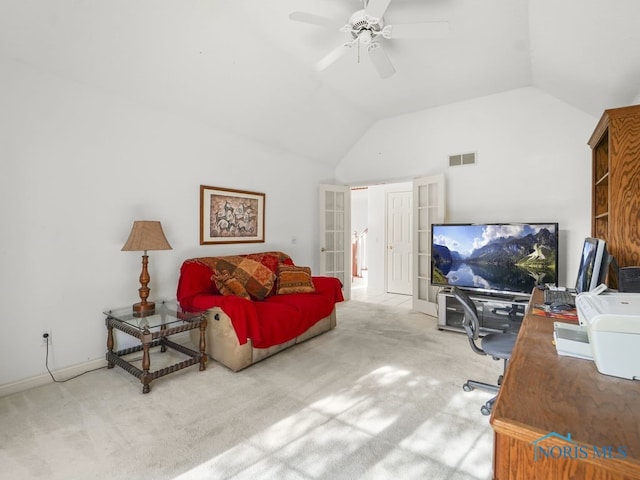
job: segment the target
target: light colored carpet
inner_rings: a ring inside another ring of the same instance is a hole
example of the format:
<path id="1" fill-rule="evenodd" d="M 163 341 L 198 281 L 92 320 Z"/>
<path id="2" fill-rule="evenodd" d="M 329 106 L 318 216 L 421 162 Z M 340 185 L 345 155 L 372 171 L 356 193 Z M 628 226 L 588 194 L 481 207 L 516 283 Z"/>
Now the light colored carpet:
<path id="1" fill-rule="evenodd" d="M 98 370 L 65 383 L 52 384 L 0 398 L 0 479 L 171 479 L 180 480 L 207 479 L 404 479 L 487 479 L 491 477 L 492 431 L 487 418 L 478 409 L 491 395 L 480 391 L 465 393 L 460 386 L 468 378 L 494 382 L 501 369 L 501 363 L 472 353 L 464 334 L 436 330 L 436 319 L 401 308 L 351 301 L 338 306 L 338 325 L 335 330 L 305 342 L 236 374 L 212 361 L 203 373 L 194 366 L 152 382 L 150 394 L 142 395 L 139 381 L 119 368 Z M 152 368 L 158 361 L 159 353 L 152 357 Z"/>

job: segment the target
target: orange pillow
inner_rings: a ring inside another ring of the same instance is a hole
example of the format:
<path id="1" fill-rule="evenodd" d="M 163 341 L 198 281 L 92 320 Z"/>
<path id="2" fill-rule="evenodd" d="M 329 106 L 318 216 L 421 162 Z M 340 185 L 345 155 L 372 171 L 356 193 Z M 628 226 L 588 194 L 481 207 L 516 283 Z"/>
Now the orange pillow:
<path id="1" fill-rule="evenodd" d="M 231 256 L 220 257 L 216 263 L 215 271 L 222 272 L 226 272 L 231 276 L 237 279 L 252 299 L 259 300 L 263 300 L 270 294 L 276 279 L 276 274 L 267 267 L 260 263 L 252 259 L 237 255 Z"/>
<path id="2" fill-rule="evenodd" d="M 303 267 L 291 265 L 280 264 L 278 268 L 277 294 L 308 293 L 312 293 L 315 292 L 315 287 L 312 280 L 310 267 Z"/>
<path id="3" fill-rule="evenodd" d="M 212 279 L 215 283 L 219 291 L 223 295 L 233 295 L 250 300 L 250 296 L 240 281 L 236 278 L 230 275 L 227 270 L 222 273 L 216 272 L 212 277 Z"/>

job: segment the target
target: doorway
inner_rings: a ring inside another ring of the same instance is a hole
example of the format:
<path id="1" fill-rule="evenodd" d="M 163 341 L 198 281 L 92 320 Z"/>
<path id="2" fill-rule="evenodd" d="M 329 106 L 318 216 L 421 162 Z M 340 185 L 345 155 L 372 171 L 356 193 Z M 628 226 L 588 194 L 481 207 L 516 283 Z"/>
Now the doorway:
<path id="1" fill-rule="evenodd" d="M 406 212 L 406 200 L 399 205 L 396 199 L 406 196 L 410 198 L 413 186 L 412 181 L 399 183 L 353 187 L 351 191 L 352 269 L 352 282 L 351 299 L 374 303 L 399 305 L 411 308 L 412 280 L 410 272 L 411 264 L 411 254 L 405 255 L 403 260 L 401 251 L 406 248 L 410 253 L 411 228 L 407 224 L 413 215 L 410 207 Z M 408 227 L 407 231 L 409 243 L 405 242 L 407 235 L 395 235 L 388 230 L 390 226 L 393 233 L 393 222 L 400 229 Z M 403 275 L 408 275 L 404 282 L 405 293 L 398 293 L 398 286 L 396 280 L 390 281 L 390 278 L 401 279 Z M 389 209 L 389 203 L 395 203 L 398 209 Z M 403 242 L 390 244 L 388 239 L 399 241 L 404 238 Z M 389 218 L 389 214 L 396 217 L 395 221 Z M 398 196 L 399 192 L 405 192 Z M 394 250 L 398 252 L 396 256 Z"/>

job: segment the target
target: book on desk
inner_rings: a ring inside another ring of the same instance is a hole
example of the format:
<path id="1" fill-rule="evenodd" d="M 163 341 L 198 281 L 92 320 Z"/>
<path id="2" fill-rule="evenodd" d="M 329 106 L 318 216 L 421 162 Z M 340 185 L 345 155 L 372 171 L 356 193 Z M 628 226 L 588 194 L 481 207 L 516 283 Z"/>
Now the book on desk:
<path id="1" fill-rule="evenodd" d="M 578 316 L 576 308 L 570 310 L 558 309 L 552 307 L 552 306 L 544 304 L 534 304 L 532 307 L 532 312 L 534 315 L 541 316 L 549 318 L 561 319 L 569 322 L 578 323 Z"/>

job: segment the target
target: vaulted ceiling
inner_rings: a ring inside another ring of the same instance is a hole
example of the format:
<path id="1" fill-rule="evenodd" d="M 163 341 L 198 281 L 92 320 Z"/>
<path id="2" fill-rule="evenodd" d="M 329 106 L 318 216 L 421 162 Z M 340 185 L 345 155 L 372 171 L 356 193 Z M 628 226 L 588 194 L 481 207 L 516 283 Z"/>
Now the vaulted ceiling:
<path id="1" fill-rule="evenodd" d="M 352 37 L 346 32 L 289 20 L 291 11 L 310 12 L 346 24 L 351 14 L 363 6 L 359 0 L 5 0 L 0 3 L 0 69 L 18 65 L 85 85 L 156 108 L 195 119 L 318 161 L 335 164 L 376 120 L 532 85 L 596 117 L 603 109 L 630 104 L 640 94 L 640 27 L 640 3 L 636 0 L 392 0 L 384 16 L 385 24 L 448 21 L 449 34 L 438 38 L 381 40 L 396 72 L 391 78 L 380 79 L 363 49 L 354 48 L 320 73 L 313 65 L 333 49 Z"/>

